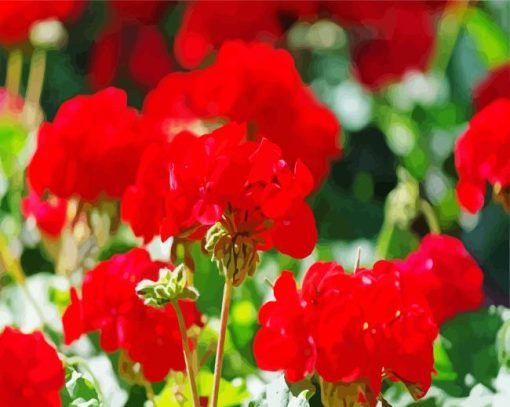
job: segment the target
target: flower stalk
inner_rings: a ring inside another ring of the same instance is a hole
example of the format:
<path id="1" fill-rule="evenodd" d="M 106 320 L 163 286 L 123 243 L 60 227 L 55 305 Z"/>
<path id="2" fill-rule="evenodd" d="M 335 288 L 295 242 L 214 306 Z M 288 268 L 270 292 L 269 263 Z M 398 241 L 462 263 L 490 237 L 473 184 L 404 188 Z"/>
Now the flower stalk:
<path id="1" fill-rule="evenodd" d="M 184 318 L 181 309 L 177 300 L 173 300 L 172 303 L 176 313 L 179 327 L 181 334 L 183 348 L 183 352 L 186 365 L 187 374 L 190 385 L 191 395 L 192 393 L 193 405 L 194 407 L 198 407 L 200 406 L 195 370 L 193 366 L 193 359 L 191 351 L 189 347 L 189 340 L 186 327 Z"/>
<path id="2" fill-rule="evenodd" d="M 233 284 L 233 280 L 226 276 L 225 281 L 222 303 L 220 325 L 220 333 L 217 346 L 212 393 L 211 406 L 213 407 L 217 407 L 218 403 L 219 388 L 220 384 L 222 367 L 224 352 L 224 348 L 228 318 L 232 294 Z"/>

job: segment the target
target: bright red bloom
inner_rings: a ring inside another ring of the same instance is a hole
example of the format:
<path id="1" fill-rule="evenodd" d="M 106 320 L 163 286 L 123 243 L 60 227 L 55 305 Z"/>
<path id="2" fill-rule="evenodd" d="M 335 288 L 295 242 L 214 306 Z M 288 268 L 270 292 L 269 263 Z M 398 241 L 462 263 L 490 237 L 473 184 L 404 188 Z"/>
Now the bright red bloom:
<path id="1" fill-rule="evenodd" d="M 474 310 L 481 306 L 483 299 L 483 273 L 460 240 L 450 236 L 430 234 L 423 239 L 418 250 L 410 254 L 406 260 L 395 262 L 401 273 L 401 278 L 404 285 L 419 287 L 419 291 L 425 296 L 435 320 L 438 325 L 460 313 Z"/>
<path id="2" fill-rule="evenodd" d="M 510 99 L 510 61 L 489 72 L 488 76 L 478 83 L 473 91 L 473 99 L 474 105 L 477 111 L 481 110 L 492 102 L 500 98 Z"/>
<path id="3" fill-rule="evenodd" d="M 291 274 L 285 271 L 275 284 L 275 300 L 264 305 L 260 310 L 259 321 L 262 326 L 254 340 L 254 352 L 257 363 L 261 368 L 269 370 L 284 370 L 289 381 L 298 381 L 307 374 L 315 372 L 326 381 L 332 383 L 341 382 L 346 383 L 367 382 L 376 397 L 380 391 L 383 376 L 415 385 L 420 389 L 418 397 L 424 396 L 430 386 L 433 367 L 433 342 L 437 334 L 437 327 L 422 296 L 412 288 L 401 289 L 399 271 L 391 262 L 381 261 L 374 265 L 373 270 L 361 269 L 352 274 L 345 273 L 342 267 L 334 263 L 315 263 L 304 276 L 302 289 L 298 290 Z"/>
<path id="4" fill-rule="evenodd" d="M 86 273 L 80 299 L 74 287 L 71 291 L 71 303 L 63 315 L 63 322 L 65 343 L 69 344 L 85 333 L 99 331 L 101 347 L 109 353 L 123 348 L 132 361 L 140 363 L 145 377 L 152 382 L 164 380 L 169 370 L 183 371 L 185 367 L 182 350 L 182 344 L 176 315 L 173 307 L 169 305 L 162 309 L 147 307 L 137 295 L 135 289 L 137 283 L 144 279 L 157 280 L 159 269 L 169 265 L 151 261 L 147 252 L 142 249 L 134 249 L 123 255 L 116 255 Z M 193 302 L 181 301 L 180 304 L 187 326 L 195 325 L 202 326 L 201 315 Z"/>
<path id="5" fill-rule="evenodd" d="M 47 235 L 54 238 L 59 236 L 65 225 L 67 210 L 67 200 L 55 197 L 49 197 L 48 199 L 44 199 L 32 190 L 29 195 L 22 200 L 21 205 L 22 212 L 25 217 L 34 216 L 38 228 Z"/>
<path id="6" fill-rule="evenodd" d="M 33 24 L 39 21 L 43 21 L 49 19 L 55 19 L 64 20 L 75 17 L 81 10 L 84 2 L 77 0 L 39 1 L 35 0 L 33 1 L 3 0 L 0 4 L 0 43 L 4 45 L 13 45 L 27 39 Z"/>
<path id="7" fill-rule="evenodd" d="M 498 99 L 477 113 L 470 121 L 468 129 L 458 140 L 455 147 L 455 163 L 459 178 L 457 186 L 457 197 L 461 206 L 471 213 L 476 213 L 481 209 L 484 203 L 486 187 L 487 182 L 493 186 L 496 193 L 506 189 L 510 186 L 510 162 L 508 158 L 510 151 L 510 122 L 508 118 L 510 114 L 510 99 Z"/>
<path id="8" fill-rule="evenodd" d="M 64 367 L 53 346 L 48 343 L 40 332 L 26 334 L 7 326 L 0 335 L 0 383 L 0 406 L 23 406 L 58 407 L 62 405 L 59 393 L 65 382 Z"/>
<path id="9" fill-rule="evenodd" d="M 164 79 L 155 90 L 148 95 L 144 108 L 144 115 L 155 118 L 159 127 L 163 130 L 170 133 L 184 121 L 192 122 L 193 116 L 209 122 L 223 122 L 227 120 L 238 122 L 247 122 L 250 130 L 250 139 L 260 140 L 266 138 L 280 147 L 285 160 L 293 165 L 300 158 L 313 174 L 316 187 L 327 173 L 329 168 L 329 161 L 340 156 L 339 141 L 340 126 L 333 114 L 316 100 L 311 92 L 302 82 L 289 53 L 283 50 L 274 50 L 269 46 L 257 43 L 247 44 L 240 41 L 226 42 L 221 48 L 215 63 L 204 70 L 187 75 L 183 74 L 171 75 Z M 175 87 L 181 92 L 177 94 Z"/>
<path id="10" fill-rule="evenodd" d="M 44 123 L 39 130 L 37 148 L 28 168 L 28 179 L 35 192 L 40 195 L 48 191 L 61 198 L 77 197 L 89 203 L 101 198 L 120 198 L 126 187 L 134 181 L 140 158 L 145 148 L 158 137 L 149 132 L 145 132 L 140 127 L 140 121 L 136 110 L 127 106 L 127 97 L 124 91 L 114 88 L 108 88 L 93 95 L 75 97 L 62 104 L 58 111 L 53 123 Z"/>
<path id="11" fill-rule="evenodd" d="M 283 252 L 296 257 L 304 257 L 312 251 L 317 235 L 313 215 L 310 208 L 303 201 L 312 189 L 313 179 L 304 165 L 298 160 L 293 169 L 282 158 L 280 148 L 265 139 L 260 143 L 245 142 L 246 126 L 230 124 L 200 137 L 186 131 L 180 133 L 165 147 L 155 146 L 147 151 L 142 160 L 135 185 L 127 190 L 122 203 L 122 218 L 130 223 L 136 235 L 141 236 L 148 242 L 159 233 L 164 240 L 171 236 L 179 236 L 194 239 L 202 238 L 206 230 L 225 216 L 230 219 L 227 228 L 233 234 L 248 235 L 255 241 L 259 249 L 267 249 L 273 246 Z"/>

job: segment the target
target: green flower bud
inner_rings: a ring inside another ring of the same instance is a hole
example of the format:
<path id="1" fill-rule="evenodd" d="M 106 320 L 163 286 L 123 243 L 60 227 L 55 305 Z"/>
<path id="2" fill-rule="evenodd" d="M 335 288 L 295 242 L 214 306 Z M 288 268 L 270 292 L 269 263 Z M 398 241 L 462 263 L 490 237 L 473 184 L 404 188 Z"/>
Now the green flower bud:
<path id="1" fill-rule="evenodd" d="M 228 278 L 232 279 L 235 286 L 240 285 L 247 276 L 253 276 L 259 261 L 259 256 L 254 242 L 250 237 L 242 235 L 230 236 L 224 226 L 218 223 L 209 229 L 206 235 L 206 242 L 205 247 L 211 256 L 212 261 L 216 263 L 221 272 Z"/>
<path id="2" fill-rule="evenodd" d="M 186 299 L 187 300 L 196 300 L 199 294 L 195 288 L 187 285 L 186 268 L 182 263 L 172 271 L 166 268 L 160 269 L 158 281 L 147 280 L 143 280 L 137 285 L 136 290 L 139 297 L 143 299 L 145 304 L 151 306 L 159 308 L 163 307 L 173 301 Z"/>

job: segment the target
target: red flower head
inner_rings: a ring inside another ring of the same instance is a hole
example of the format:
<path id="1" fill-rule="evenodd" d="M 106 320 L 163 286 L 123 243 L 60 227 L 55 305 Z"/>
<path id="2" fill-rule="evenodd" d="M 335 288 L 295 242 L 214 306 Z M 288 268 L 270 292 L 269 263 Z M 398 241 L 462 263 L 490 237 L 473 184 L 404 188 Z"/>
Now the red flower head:
<path id="1" fill-rule="evenodd" d="M 221 48 L 215 63 L 204 70 L 186 75 L 181 74 L 169 76 L 147 97 L 144 108 L 144 115 L 153 118 L 164 131 L 171 131 L 184 121 L 191 122 L 200 118 L 207 122 L 218 122 L 223 123 L 227 120 L 248 123 L 251 139 L 258 140 L 265 138 L 282 148 L 283 158 L 292 165 L 300 158 L 313 174 L 316 187 L 328 171 L 330 160 L 341 155 L 338 145 L 340 128 L 338 121 L 328 109 L 318 103 L 310 91 L 302 82 L 289 53 L 283 50 L 274 50 L 269 46 L 259 43 L 247 44 L 240 41 L 232 41 L 224 44 Z"/>
<path id="2" fill-rule="evenodd" d="M 481 110 L 492 102 L 500 98 L 510 99 L 510 62 L 508 62 L 489 72 L 489 75 L 484 80 L 477 84 L 473 92 L 473 99 L 474 105 L 477 111 Z"/>
<path id="3" fill-rule="evenodd" d="M 62 104 L 58 111 L 53 123 L 44 123 L 39 131 L 37 148 L 28 168 L 28 179 L 35 192 L 40 195 L 48 191 L 61 198 L 77 197 L 87 202 L 93 202 L 103 197 L 113 199 L 121 197 L 126 187 L 133 182 L 141 155 L 146 147 L 157 138 L 150 132 L 142 132 L 136 110 L 128 107 L 125 91 L 114 88 L 108 88 L 93 95 L 75 97 Z"/>
<path id="4" fill-rule="evenodd" d="M 185 367 L 177 318 L 171 305 L 158 309 L 145 306 L 135 291 L 136 284 L 144 279 L 157 280 L 159 269 L 169 265 L 151 261 L 147 252 L 142 249 L 134 249 L 126 254 L 113 256 L 110 260 L 101 263 L 85 275 L 80 299 L 74 287 L 71 291 L 71 303 L 63 315 L 65 344 L 69 344 L 86 332 L 99 331 L 101 347 L 108 352 L 124 349 L 132 361 L 141 363 L 145 378 L 154 382 L 164 379 L 169 370 L 183 371 Z M 196 325 L 201 326 L 201 316 L 193 302 L 181 301 L 180 303 L 187 326 Z"/>
<path id="5" fill-rule="evenodd" d="M 506 208 L 510 211 L 510 199 L 508 191 L 510 184 L 510 164 L 508 158 L 510 150 L 510 122 L 508 118 L 510 114 L 510 99 L 498 99 L 477 113 L 470 121 L 468 129 L 458 140 L 455 147 L 455 163 L 459 178 L 457 186 L 457 197 L 461 206 L 471 213 L 476 213 L 483 207 L 485 197 L 486 181 L 493 186 L 496 198 L 501 201 Z"/>
<path id="6" fill-rule="evenodd" d="M 155 147 L 148 150 L 142 160 L 135 185 L 127 190 L 122 202 L 122 217 L 130 223 L 135 233 L 148 241 L 160 233 L 164 240 L 171 236 L 200 239 L 209 227 L 220 221 L 225 222 L 225 228 L 233 235 L 249 236 L 256 244 L 259 249 L 268 249 L 274 245 L 283 252 L 300 258 L 310 254 L 317 237 L 312 211 L 303 201 L 311 190 L 314 181 L 305 166 L 299 160 L 292 169 L 281 157 L 281 150 L 266 139 L 259 143 L 245 141 L 247 127 L 235 124 L 229 124 L 209 134 L 198 137 L 187 131 L 178 134 L 165 148 Z"/>
<path id="7" fill-rule="evenodd" d="M 366 385 L 368 399 L 374 401 L 380 390 L 383 377 L 416 385 L 419 390 L 414 396 L 422 397 L 430 387 L 433 368 L 432 344 L 437 334 L 437 328 L 423 299 L 412 287 L 404 290 L 401 286 L 399 272 L 392 263 L 381 261 L 374 265 L 373 270 L 361 269 L 352 274 L 346 274 L 341 266 L 334 263 L 315 263 L 304 276 L 302 290 L 297 290 L 291 274 L 285 271 L 275 284 L 275 301 L 265 304 L 260 310 L 259 321 L 262 326 L 255 338 L 254 351 L 257 364 L 262 368 L 270 370 L 285 370 L 288 381 L 297 381 L 314 372 L 328 383 L 361 384 Z M 277 345 L 278 352 L 273 351 Z"/>
<path id="8" fill-rule="evenodd" d="M 432 234 L 426 236 L 422 241 L 418 250 L 410 254 L 406 260 L 395 262 L 401 273 L 401 280 L 406 287 L 420 287 L 420 291 L 426 298 L 435 320 L 438 325 L 460 313 L 477 309 L 482 304 L 483 298 L 482 284 L 483 280 L 483 273 L 473 258 L 469 254 L 460 240 L 446 235 L 436 235 Z"/>
<path id="9" fill-rule="evenodd" d="M 84 2 L 77 0 L 39 1 L 33 1 L 3 0 L 0 4 L 0 43 L 7 45 L 13 45 L 27 39 L 32 25 L 37 22 L 49 19 L 56 19 L 63 20 L 75 17 L 81 10 Z"/>
<path id="10" fill-rule="evenodd" d="M 434 46 L 434 36 L 430 11 L 425 5 L 418 1 L 412 2 L 358 2 L 338 3 L 337 17 L 340 21 L 345 20 L 348 28 L 363 27 L 367 30 L 366 36 L 356 37 L 361 31 L 356 29 L 351 33 L 353 44 L 352 53 L 354 72 L 359 81 L 371 89 L 378 89 L 392 82 L 397 81 L 409 70 L 425 70 L 432 54 Z"/>
<path id="11" fill-rule="evenodd" d="M 21 205 L 21 209 L 25 217 L 34 216 L 38 228 L 47 235 L 54 238 L 59 236 L 65 225 L 67 210 L 67 200 L 54 197 L 44 199 L 32 190 L 29 195 L 22 200 Z"/>
<path id="12" fill-rule="evenodd" d="M 58 407 L 62 405 L 59 393 L 65 382 L 64 368 L 54 348 L 48 343 L 40 332 L 26 334 L 7 326 L 0 335 L 0 383 L 0 406 L 23 406 Z"/>

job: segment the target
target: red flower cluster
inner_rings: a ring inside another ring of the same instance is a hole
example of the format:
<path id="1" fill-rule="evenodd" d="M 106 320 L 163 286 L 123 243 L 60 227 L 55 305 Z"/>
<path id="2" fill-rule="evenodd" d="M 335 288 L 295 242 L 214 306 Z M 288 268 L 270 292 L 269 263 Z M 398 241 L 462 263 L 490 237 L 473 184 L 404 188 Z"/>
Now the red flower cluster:
<path id="1" fill-rule="evenodd" d="M 238 39 L 248 41 L 256 40 L 273 43 L 283 35 L 284 31 L 283 21 L 285 17 L 297 18 L 302 15 L 311 16 L 316 14 L 316 5 L 314 1 L 305 2 L 299 1 L 295 2 L 231 1 L 194 1 L 189 4 L 184 14 L 181 26 L 175 41 L 175 50 L 176 56 L 181 65 L 187 68 L 195 68 L 214 50 L 219 48 L 225 41 Z"/>
<path id="2" fill-rule="evenodd" d="M 63 20 L 74 17 L 80 12 L 84 3 L 83 1 L 75 0 L 40 1 L 34 0 L 32 1 L 4 0 L 0 3 L 0 43 L 4 45 L 13 45 L 27 39 L 32 25 L 37 22 L 49 19 L 56 19 Z"/>
<path id="3" fill-rule="evenodd" d="M 28 167 L 28 179 L 35 192 L 40 195 L 48 191 L 61 198 L 77 197 L 89 203 L 101 198 L 120 198 L 126 187 L 134 181 L 140 158 L 145 148 L 157 138 L 152 132 L 142 132 L 139 116 L 136 110 L 127 106 L 127 97 L 124 91 L 114 88 L 108 88 L 93 95 L 75 97 L 62 104 L 58 111 L 53 123 L 45 123 L 39 128 L 37 149 Z"/>
<path id="4" fill-rule="evenodd" d="M 157 0 L 133 1 L 116 1 L 108 1 L 111 10 L 107 24 L 95 42 L 91 53 L 90 80 L 94 88 L 101 88 L 112 84 L 119 75 L 119 67 L 127 66 L 130 77 L 139 85 L 148 88 L 155 86 L 163 76 L 170 72 L 173 64 L 167 48 L 165 37 L 156 24 L 168 8 L 174 2 Z"/>
<path id="5" fill-rule="evenodd" d="M 71 303 L 63 315 L 64 337 L 65 343 L 69 344 L 86 332 L 100 331 L 100 345 L 106 352 L 112 352 L 120 349 L 124 350 L 132 361 L 140 363 L 145 377 L 152 382 L 162 381 L 170 370 L 183 371 L 185 367 L 182 349 L 181 337 L 175 312 L 171 305 L 158 309 L 145 306 L 135 291 L 136 284 L 144 279 L 157 280 L 159 268 L 168 267 L 168 264 L 151 261 L 147 252 L 142 249 L 134 249 L 125 254 L 113 256 L 110 260 L 102 262 L 95 268 L 86 273 L 82 288 L 81 300 L 73 287 L 71 291 Z M 180 304 L 187 327 L 195 325 L 202 326 L 201 315 L 193 302 L 181 301 Z"/>
<path id="6" fill-rule="evenodd" d="M 291 272 L 284 272 L 274 285 L 275 300 L 264 304 L 259 313 L 259 321 L 262 326 L 254 340 L 254 352 L 257 363 L 262 369 L 273 371 L 284 370 L 287 379 L 292 382 L 300 380 L 309 374 L 316 373 L 328 382 L 369 384 L 369 391 L 364 394 L 365 400 L 374 401 L 380 390 L 382 377 L 402 381 L 417 390 L 415 396 L 422 397 L 430 387 L 433 368 L 433 342 L 442 323 L 457 314 L 479 308 L 483 299 L 482 285 L 483 273 L 458 239 L 444 235 L 430 235 L 424 238 L 419 249 L 403 261 L 378 261 L 372 270 L 360 269 L 351 274 L 345 273 L 342 267 L 334 263 L 316 263 L 308 270 L 299 291 Z"/>
<path id="7" fill-rule="evenodd" d="M 483 273 L 475 261 L 470 255 L 460 240 L 446 235 L 436 235 L 432 234 L 426 236 L 422 241 L 418 250 L 410 254 L 406 260 L 394 262 L 400 271 L 403 287 L 420 287 L 420 291 L 426 298 L 434 318 L 438 325 L 460 313 L 474 310 L 480 307 L 483 300 Z"/>
<path id="8" fill-rule="evenodd" d="M 268 302 L 260 310 L 259 321 L 262 326 L 254 340 L 254 353 L 258 366 L 267 370 L 284 370 L 288 381 L 298 381 L 314 371 L 326 382 L 365 385 L 364 392 L 359 397 L 375 405 L 375 397 L 379 394 L 383 377 L 402 381 L 418 389 L 415 396 L 422 397 L 430 387 L 433 368 L 433 342 L 437 334 L 437 327 L 422 296 L 409 288 L 403 289 L 398 269 L 390 262 L 378 261 L 372 270 L 360 269 L 353 274 L 347 274 L 339 264 L 316 262 L 306 273 L 301 290 L 297 290 L 294 278 L 290 272 L 284 272 L 274 285 L 275 301 Z"/>
<path id="9" fill-rule="evenodd" d="M 136 235 L 141 236 L 148 241 L 160 233 L 164 240 L 171 236 L 179 236 L 194 239 L 202 238 L 207 228 L 219 221 L 223 221 L 233 236 L 237 234 L 251 237 L 259 249 L 268 249 L 274 245 L 282 252 L 297 257 L 304 257 L 312 251 L 317 235 L 313 214 L 303 200 L 313 188 L 313 179 L 309 171 L 299 160 L 291 167 L 283 159 L 279 147 L 265 139 L 260 143 L 245 141 L 247 126 L 231 123 L 199 138 L 186 130 L 180 133 L 164 147 L 158 146 L 148 149 L 142 160 L 135 185 L 127 190 L 122 202 L 122 218 L 130 223 Z"/>
<path id="10" fill-rule="evenodd" d="M 297 20 L 315 20 L 324 12 L 348 30 L 351 42 L 355 74 L 361 82 L 370 88 L 377 89 L 400 78 L 409 69 L 424 70 L 434 49 L 433 13 L 444 7 L 445 1 L 415 1 L 411 2 L 393 1 L 350 1 L 334 2 L 322 1 L 300 2 L 244 2 L 240 1 L 228 2 L 215 2 L 197 1 L 190 4 L 186 10 L 181 27 L 175 42 L 175 50 L 177 58 L 182 65 L 188 68 L 195 68 L 215 49 L 228 40 L 240 39 L 247 41 L 255 40 L 273 43 L 282 36 L 288 23 Z"/>
<path id="11" fill-rule="evenodd" d="M 144 115 L 154 120 L 158 128 L 168 133 L 184 122 L 189 122 L 199 118 L 209 121 L 228 120 L 248 123 L 251 139 L 259 140 L 266 138 L 281 147 L 284 159 L 293 165 L 300 158 L 313 174 L 316 186 L 327 172 L 329 161 L 339 156 L 340 152 L 338 146 L 340 126 L 333 114 L 326 108 L 318 103 L 308 88 L 303 85 L 290 54 L 283 50 L 275 50 L 264 44 L 248 44 L 238 41 L 231 41 L 223 45 L 214 64 L 204 70 L 187 74 L 173 74 L 164 79 L 157 88 L 148 95 L 144 107 Z"/>
<path id="12" fill-rule="evenodd" d="M 0 406 L 20 406 L 57 407 L 61 406 L 59 391 L 64 385 L 65 378 L 64 369 L 55 349 L 48 343 L 40 332 L 26 334 L 7 326 L 0 335 Z"/>
<path id="13" fill-rule="evenodd" d="M 351 41 L 351 48 L 354 72 L 360 82 L 369 88 L 376 90 L 392 82 L 397 81 L 409 70 L 425 70 L 432 54 L 435 39 L 431 11 L 426 2 L 418 1 L 407 2 L 397 1 L 362 1 L 364 2 L 333 3 L 333 17 L 347 28 Z"/>
<path id="14" fill-rule="evenodd" d="M 65 225 L 67 212 L 67 200 L 55 197 L 51 197 L 46 199 L 31 190 L 29 195 L 22 200 L 21 205 L 22 214 L 27 218 L 33 216 L 40 231 L 51 237 L 58 237 Z"/>
<path id="15" fill-rule="evenodd" d="M 489 72 L 488 76 L 484 80 L 477 84 L 473 92 L 473 99 L 474 105 L 477 111 L 481 110 L 492 102 L 500 98 L 510 99 L 510 62 L 508 62 Z"/>
<path id="16" fill-rule="evenodd" d="M 510 184 L 510 164 L 508 157 L 510 150 L 510 122 L 508 118 L 510 114 L 510 99 L 498 99 L 490 104 L 475 115 L 469 123 L 468 129 L 458 140 L 455 147 L 455 163 L 459 178 L 457 186 L 457 197 L 462 207 L 472 213 L 478 212 L 483 206 L 485 197 L 486 183 L 490 183 L 494 188 L 495 193 L 504 195 Z"/>

